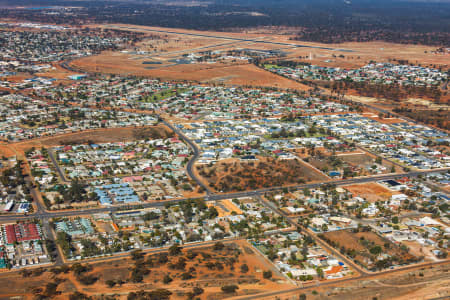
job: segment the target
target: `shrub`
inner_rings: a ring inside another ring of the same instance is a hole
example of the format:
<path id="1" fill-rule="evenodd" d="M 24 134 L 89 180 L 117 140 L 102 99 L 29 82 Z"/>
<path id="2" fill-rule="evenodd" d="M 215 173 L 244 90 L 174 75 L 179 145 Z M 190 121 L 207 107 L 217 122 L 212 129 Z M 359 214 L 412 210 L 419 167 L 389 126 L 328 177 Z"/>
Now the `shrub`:
<path id="1" fill-rule="evenodd" d="M 95 283 L 98 279 L 96 276 L 92 275 L 79 275 L 81 276 L 77 276 L 77 280 L 84 285 L 91 285 Z"/>
<path id="2" fill-rule="evenodd" d="M 193 294 L 195 295 L 199 295 L 203 293 L 204 291 L 202 288 L 198 287 L 194 287 L 193 290 Z"/>
<path id="3" fill-rule="evenodd" d="M 169 248 L 169 255 L 171 256 L 175 256 L 181 254 L 182 247 L 178 246 L 180 245 L 175 244 L 173 245 Z"/>
<path id="4" fill-rule="evenodd" d="M 214 250 L 216 251 L 223 250 L 225 246 L 222 242 L 216 242 L 213 247 Z"/>
<path id="5" fill-rule="evenodd" d="M 143 291 L 133 292 L 129 293 L 127 299 L 130 300 L 138 300 L 142 299 L 157 300 L 166 300 L 170 299 L 171 292 L 165 289 L 158 289 L 149 292 Z"/>
<path id="6" fill-rule="evenodd" d="M 238 289 L 240 288 L 236 285 L 225 285 L 227 286 L 222 286 L 221 289 L 224 293 L 233 293 Z"/>
<path id="7" fill-rule="evenodd" d="M 169 274 L 168 274 L 164 276 L 163 281 L 164 284 L 167 284 L 173 281 L 173 280 L 170 276 Z"/>
<path id="8" fill-rule="evenodd" d="M 247 273 L 249 270 L 249 268 L 247 264 L 242 264 L 240 268 L 242 273 Z"/>
<path id="9" fill-rule="evenodd" d="M 105 282 L 107 286 L 111 288 L 115 286 L 116 284 L 117 283 L 113 280 L 108 280 Z"/>
<path id="10" fill-rule="evenodd" d="M 131 256 L 134 261 L 139 260 L 143 258 L 144 256 L 144 255 L 141 250 L 135 250 L 131 252 Z"/>
<path id="11" fill-rule="evenodd" d="M 272 271 L 268 270 L 266 271 L 264 271 L 263 274 L 263 278 L 268 279 L 272 278 Z"/>
<path id="12" fill-rule="evenodd" d="M 92 299 L 92 298 L 84 294 L 77 291 L 75 292 L 69 296 L 69 300 L 88 300 Z"/>
<path id="13" fill-rule="evenodd" d="M 186 272 L 181 274 L 181 279 L 184 280 L 188 280 L 193 278 L 193 276 L 189 273 Z"/>
<path id="14" fill-rule="evenodd" d="M 159 263 L 163 264 L 168 262 L 168 254 L 166 253 L 161 253 L 158 257 L 158 263 Z"/>

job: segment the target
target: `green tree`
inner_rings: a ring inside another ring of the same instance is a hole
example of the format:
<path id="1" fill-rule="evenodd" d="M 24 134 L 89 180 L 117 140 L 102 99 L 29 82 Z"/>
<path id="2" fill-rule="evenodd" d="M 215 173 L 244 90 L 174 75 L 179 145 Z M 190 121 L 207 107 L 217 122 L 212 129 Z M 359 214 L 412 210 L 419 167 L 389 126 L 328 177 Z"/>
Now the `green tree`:
<path id="1" fill-rule="evenodd" d="M 378 245 L 375 246 L 370 249 L 370 253 L 375 254 L 373 255 L 377 255 L 381 253 L 382 251 L 382 247 Z"/>

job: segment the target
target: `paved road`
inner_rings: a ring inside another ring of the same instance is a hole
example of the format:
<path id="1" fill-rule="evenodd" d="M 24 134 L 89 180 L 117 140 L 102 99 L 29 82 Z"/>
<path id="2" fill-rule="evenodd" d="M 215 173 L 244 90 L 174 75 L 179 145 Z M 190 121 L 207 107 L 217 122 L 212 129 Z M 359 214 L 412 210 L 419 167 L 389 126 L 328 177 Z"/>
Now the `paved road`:
<path id="1" fill-rule="evenodd" d="M 48 152 L 49 157 L 51 160 L 60 178 L 63 182 L 68 182 L 68 181 L 65 176 L 64 172 L 59 165 L 55 157 L 54 151 L 51 149 L 49 149 Z"/>
<path id="2" fill-rule="evenodd" d="M 36 207 L 36 213 L 31 217 L 35 216 L 34 217 L 46 214 L 46 210 L 40 195 L 40 193 L 35 185 L 34 181 L 32 180 L 31 176 L 25 176 L 25 180 L 30 188 L 30 193 L 33 199 L 33 201 Z M 44 218 L 36 217 L 42 219 L 42 227 L 44 238 L 52 241 L 56 244 L 56 238 L 53 230 L 50 224 L 50 218 Z M 63 255 L 57 246 L 57 253 L 54 264 L 58 266 L 63 264 Z"/>
<path id="3" fill-rule="evenodd" d="M 283 190 L 287 187 L 270 187 L 256 190 L 232 193 L 218 194 L 209 194 L 204 197 L 188 198 L 184 198 L 155 202 L 145 203 L 141 203 L 134 205 L 127 205 L 104 207 L 88 209 L 65 211 L 58 211 L 54 212 L 46 211 L 40 211 L 26 216 L 22 215 L 15 215 L 9 214 L 0 216 L 0 222 L 13 222 L 20 220 L 38 218 L 43 219 L 48 218 L 72 216 L 86 215 L 89 214 L 111 212 L 127 209 L 134 209 L 156 207 L 161 207 L 167 204 L 175 204 L 183 201 L 203 198 L 207 201 L 213 201 L 245 197 L 251 197 L 261 195 L 267 192 Z M 324 183 L 314 183 L 298 185 L 289 187 L 289 189 L 306 189 L 317 188 L 325 184 L 334 184 L 338 186 L 353 184 L 364 183 L 382 180 L 395 179 L 401 178 L 406 176 L 413 177 L 424 174 L 450 170 L 450 168 L 445 168 L 437 170 L 416 171 L 399 174 L 389 174 L 367 177 L 328 181 Z"/>
<path id="4" fill-rule="evenodd" d="M 193 155 L 192 157 L 187 164 L 186 168 L 187 172 L 187 173 L 192 179 L 196 181 L 196 183 L 204 189 L 208 195 L 212 194 L 211 189 L 202 182 L 199 177 L 195 174 L 194 167 L 196 160 L 199 158 L 200 154 L 200 150 L 196 144 L 187 137 L 177 128 L 170 123 L 162 119 L 162 123 L 168 127 L 173 131 L 185 142 L 190 146 L 193 151 Z"/>
<path id="5" fill-rule="evenodd" d="M 117 211 L 123 208 L 142 208 L 163 206 L 168 203 L 172 204 L 194 198 L 180 199 L 149 203 L 144 203 L 132 206 L 114 206 L 79 210 L 50 212 L 45 210 L 38 198 L 38 191 L 33 187 L 30 192 L 35 200 L 37 209 L 35 213 L 27 216 L 23 215 L 4 215 L 0 216 L 0 222 L 15 221 L 26 219 L 37 218 L 42 220 L 43 228 L 46 238 L 54 241 L 55 237 L 49 222 L 51 218 L 58 217 L 76 216 L 97 213 L 112 212 Z M 205 189 L 207 195 L 204 200 L 210 201 L 235 198 L 255 196 L 265 205 L 286 218 L 290 224 L 297 227 L 299 225 L 274 206 L 259 197 L 267 192 L 284 189 L 284 187 L 274 187 L 236 193 L 220 194 L 213 194 L 210 189 L 197 177 L 194 171 L 194 164 L 200 155 L 200 151 L 197 145 L 188 138 L 177 128 L 163 119 L 162 123 L 173 130 L 179 137 L 191 147 L 193 151 L 193 156 L 187 165 L 187 172 L 189 176 Z M 379 274 L 392 273 L 405 270 L 435 265 L 441 263 L 433 263 L 417 265 L 375 273 L 367 272 L 320 239 L 316 238 L 318 243 L 360 273 L 359 278 L 347 278 L 340 280 L 321 282 L 317 285 L 323 286 L 378 276 Z M 335 180 L 324 182 L 328 184 L 343 185 L 370 182 L 381 180 L 394 179 L 406 176 L 417 176 L 417 175 L 441 171 L 439 170 L 429 170 L 427 171 L 415 171 L 402 174 L 391 174 L 341 180 Z M 350 52 L 353 50 L 327 48 L 323 47 L 316 47 L 294 44 L 272 42 L 259 40 L 234 38 L 221 36 L 213 36 L 200 34 L 180 33 L 172 31 L 160 30 L 149 30 L 148 31 L 205 37 L 248 42 L 272 44 L 293 47 L 309 47 L 311 48 Z M 256 295 L 242 298 L 243 299 L 259 299 L 272 296 L 300 291 L 311 286 L 304 287 Z M 55 166 L 58 173 L 63 181 L 67 181 L 64 174 L 56 160 L 53 153 L 49 150 L 49 156 Z M 109 257 L 91 259 L 86 261 L 92 262 L 112 259 L 118 259 L 129 256 L 129 252 Z M 313 188 L 319 187 L 325 183 L 312 183 L 289 187 L 294 189 Z M 185 245 L 182 247 L 189 248 L 198 247 L 210 245 L 218 241 Z M 62 256 L 58 249 L 58 255 L 56 259 L 55 265 L 63 265 Z M 156 253 L 168 250 L 164 248 L 146 250 L 147 253 Z M 388 111 L 365 104 L 362 105 L 384 113 L 388 113 Z M 69 70 L 78 71 L 68 66 L 66 62 L 61 65 Z M 316 236 L 304 228 L 303 233 Z M 402 118 L 412 120 L 402 116 Z M 128 30 L 133 28 L 126 27 Z"/>
<path id="6" fill-rule="evenodd" d="M 30 175 L 24 177 L 25 181 L 29 187 L 30 189 L 30 193 L 33 199 L 33 201 L 36 207 L 36 212 L 38 213 L 45 212 L 45 209 L 41 200 L 39 196 L 39 192 L 37 189 L 37 188 Z"/>

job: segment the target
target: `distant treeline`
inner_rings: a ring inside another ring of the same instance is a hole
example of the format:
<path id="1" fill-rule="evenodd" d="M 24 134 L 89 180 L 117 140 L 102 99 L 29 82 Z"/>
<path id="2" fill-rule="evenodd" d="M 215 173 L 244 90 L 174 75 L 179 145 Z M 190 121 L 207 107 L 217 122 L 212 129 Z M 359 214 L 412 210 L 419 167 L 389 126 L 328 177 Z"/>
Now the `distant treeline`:
<path id="1" fill-rule="evenodd" d="M 317 0 L 216 0 L 205 1 L 199 6 L 183 5 L 181 1 L 179 5 L 165 5 L 163 1 L 159 2 L 130 1 L 122 0 L 113 1 L 27 0 L 0 0 L 0 7 L 15 6 L 30 6 L 30 1 L 35 8 L 0 9 L 0 18 L 15 18 L 35 22 L 65 24 L 85 24 L 89 22 L 105 22 L 192 29 L 225 31 L 266 26 L 285 26 L 302 28 L 295 39 L 330 43 L 348 41 L 367 41 L 380 40 L 401 43 L 412 43 L 443 46 L 449 46 L 450 20 L 450 2 L 419 2 L 392 0 L 355 0 L 351 1 Z M 65 11 L 59 7 L 47 8 L 51 6 L 66 7 Z"/>
<path id="2" fill-rule="evenodd" d="M 448 117 L 449 115 L 449 111 L 445 109 L 433 110 L 422 110 L 412 109 L 404 107 L 398 107 L 393 109 L 393 112 L 397 113 L 418 121 L 427 124 L 435 126 L 446 130 L 450 130 L 450 121 Z"/>
<path id="3" fill-rule="evenodd" d="M 330 43 L 359 42 L 380 41 L 405 44 L 414 44 L 440 46 L 450 47 L 450 33 L 446 32 L 428 32 L 424 33 L 418 32 L 409 32 L 386 30 L 381 29 L 377 30 L 363 30 L 341 29 L 337 30 L 334 28 L 309 28 L 298 33 L 298 35 L 291 40 L 298 40 L 315 42 Z"/>

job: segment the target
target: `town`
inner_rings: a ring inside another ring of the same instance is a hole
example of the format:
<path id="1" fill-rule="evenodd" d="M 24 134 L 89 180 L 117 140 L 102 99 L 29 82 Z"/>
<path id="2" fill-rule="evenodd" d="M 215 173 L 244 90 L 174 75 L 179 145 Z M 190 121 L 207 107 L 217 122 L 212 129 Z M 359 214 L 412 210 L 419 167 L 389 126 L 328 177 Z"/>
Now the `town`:
<path id="1" fill-rule="evenodd" d="M 0 59 L 0 278 L 43 280 L 45 285 L 12 290 L 11 295 L 33 295 L 39 299 L 98 299 L 103 292 L 119 299 L 137 291 L 153 290 L 153 297 L 135 299 L 167 299 L 172 293 L 180 299 L 220 299 L 237 296 L 249 299 L 277 296 L 273 289 L 298 299 L 298 292 L 311 293 L 323 287 L 347 282 L 378 280 L 379 276 L 395 274 L 423 274 L 426 267 L 447 269 L 449 245 L 450 156 L 448 131 L 336 94 L 318 89 L 301 89 L 264 86 L 242 86 L 207 82 L 136 76 L 131 73 L 95 72 L 76 68 L 70 62 L 99 55 L 138 55 L 145 58 L 158 55 L 158 49 L 139 50 L 142 42 L 180 43 L 168 32 L 152 32 L 43 24 L 0 22 L 0 42 L 4 49 Z M 448 81 L 448 70 L 376 60 L 358 69 L 323 67 L 306 63 L 294 64 L 278 61 L 287 55 L 283 50 L 261 49 L 242 45 L 231 50 L 206 50 L 201 46 L 172 51 L 186 60 L 175 65 L 212 65 L 232 62 L 257 68 L 271 75 L 302 81 L 348 81 L 388 85 L 438 87 Z M 148 59 L 148 69 L 160 65 Z M 0 295 L 7 292 L 1 286 Z"/>

